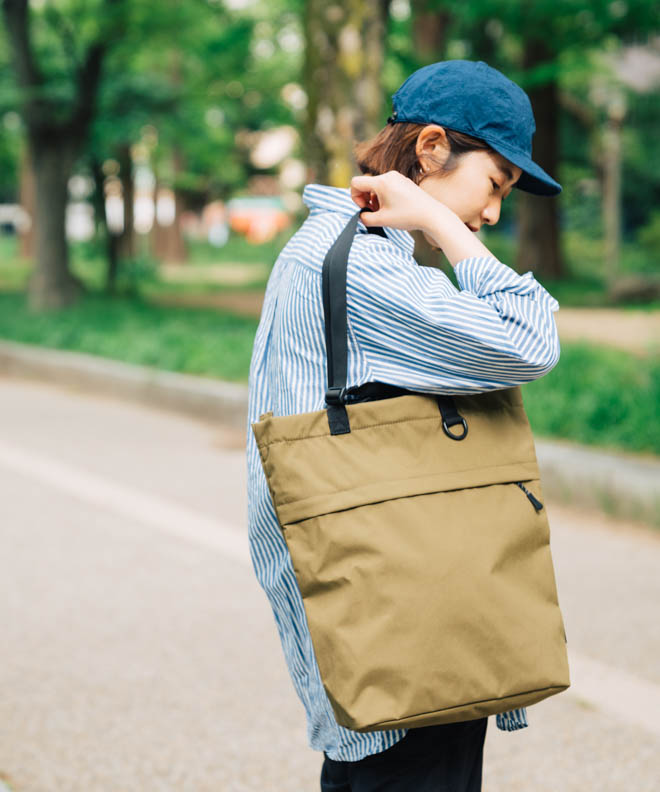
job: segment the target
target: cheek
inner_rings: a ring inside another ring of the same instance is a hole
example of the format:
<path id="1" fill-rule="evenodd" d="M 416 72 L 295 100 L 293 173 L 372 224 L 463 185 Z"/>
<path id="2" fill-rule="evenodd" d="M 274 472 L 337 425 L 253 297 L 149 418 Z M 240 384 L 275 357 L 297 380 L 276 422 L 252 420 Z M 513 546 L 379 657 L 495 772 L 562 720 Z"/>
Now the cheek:
<path id="1" fill-rule="evenodd" d="M 492 191 L 489 186 L 485 186 L 487 187 L 482 187 L 479 191 L 475 192 L 475 201 L 478 205 L 479 210 L 483 209 L 493 202 L 494 198 Z"/>

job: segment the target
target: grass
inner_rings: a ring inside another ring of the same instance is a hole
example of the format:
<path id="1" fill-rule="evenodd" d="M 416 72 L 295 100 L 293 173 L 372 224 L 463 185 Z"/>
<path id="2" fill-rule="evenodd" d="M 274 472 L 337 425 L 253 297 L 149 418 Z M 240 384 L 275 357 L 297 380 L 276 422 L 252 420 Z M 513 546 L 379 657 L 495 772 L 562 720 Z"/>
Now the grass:
<path id="1" fill-rule="evenodd" d="M 34 315 L 28 311 L 24 295 L 0 292 L 0 337 L 47 347 L 72 350 L 173 371 L 202 375 L 246 383 L 257 320 L 215 310 L 165 307 L 156 306 L 140 297 L 115 299 L 94 293 L 66 311 Z M 548 376 L 522 387 L 526 406 L 533 430 L 540 436 L 565 438 L 578 443 L 660 455 L 660 424 L 656 408 L 660 400 L 660 359 L 647 359 L 643 363 L 624 352 L 590 345 L 563 343 L 561 361 Z"/>
<path id="2" fill-rule="evenodd" d="M 0 338 L 53 348 L 72 350 L 172 371 L 216 377 L 231 381 L 246 382 L 252 346 L 258 321 L 213 310 L 160 307 L 149 303 L 140 297 L 114 299 L 98 294 L 87 295 L 86 299 L 64 311 L 36 315 L 28 311 L 24 294 L 0 293 Z"/>
<path id="3" fill-rule="evenodd" d="M 660 401 L 660 359 L 652 358 L 641 361 L 625 352 L 609 348 L 575 343 L 562 343 L 561 358 L 555 369 L 543 378 L 522 387 L 525 405 L 532 427 L 537 434 L 568 439 L 578 443 L 660 455 L 660 421 L 658 417 L 658 405 Z"/>

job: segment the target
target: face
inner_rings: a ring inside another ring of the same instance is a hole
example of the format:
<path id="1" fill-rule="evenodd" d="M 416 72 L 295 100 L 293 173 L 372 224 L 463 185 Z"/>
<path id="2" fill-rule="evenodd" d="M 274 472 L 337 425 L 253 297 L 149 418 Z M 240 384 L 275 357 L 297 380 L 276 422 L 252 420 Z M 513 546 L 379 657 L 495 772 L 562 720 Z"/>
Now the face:
<path id="1" fill-rule="evenodd" d="M 523 171 L 495 152 L 479 150 L 465 153 L 458 159 L 455 169 L 443 175 L 430 176 L 422 180 L 418 186 L 454 211 L 472 231 L 478 231 L 483 224 L 494 225 L 499 221 L 502 202 L 508 195 Z M 431 154 L 436 161 L 445 162 L 450 151 L 442 127 L 425 127 L 418 139 L 418 152 L 420 165 L 429 172 L 438 168 L 424 158 L 424 154 Z M 434 135 L 432 130 L 439 130 Z"/>

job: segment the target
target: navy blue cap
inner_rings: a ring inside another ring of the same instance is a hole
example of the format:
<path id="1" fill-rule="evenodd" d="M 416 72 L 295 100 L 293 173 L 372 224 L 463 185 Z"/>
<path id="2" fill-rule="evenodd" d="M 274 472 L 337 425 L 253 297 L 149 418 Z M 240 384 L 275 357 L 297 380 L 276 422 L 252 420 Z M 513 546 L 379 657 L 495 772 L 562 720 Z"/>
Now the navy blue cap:
<path id="1" fill-rule="evenodd" d="M 393 96 L 393 112 L 387 122 L 392 123 L 404 122 L 430 124 L 437 124 L 482 140 L 509 161 L 521 168 L 522 173 L 515 187 L 535 195 L 551 196 L 561 193 L 562 187 L 531 159 L 532 139 L 536 126 L 530 101 L 526 93 L 515 83 L 483 61 L 451 60 L 431 64 L 416 71 L 405 81 Z"/>

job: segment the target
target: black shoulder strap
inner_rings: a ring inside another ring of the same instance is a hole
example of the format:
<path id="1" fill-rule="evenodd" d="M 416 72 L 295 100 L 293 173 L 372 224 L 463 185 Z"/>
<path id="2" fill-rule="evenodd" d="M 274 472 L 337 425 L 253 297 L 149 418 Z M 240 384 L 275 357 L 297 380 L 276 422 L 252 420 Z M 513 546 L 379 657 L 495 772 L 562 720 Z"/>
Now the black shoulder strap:
<path id="1" fill-rule="evenodd" d="M 347 374 L 347 326 L 346 303 L 346 281 L 348 256 L 356 231 L 360 213 L 356 212 L 325 255 L 322 272 L 322 281 L 327 361 L 327 388 L 325 396 L 331 435 L 351 432 L 345 407 L 343 403 Z"/>
<path id="2" fill-rule="evenodd" d="M 348 355 L 347 342 L 346 282 L 348 258 L 350 249 L 356 234 L 360 212 L 356 212 L 351 218 L 325 256 L 322 272 L 322 282 L 327 360 L 327 379 L 328 385 L 325 396 L 331 433 L 338 434 L 351 432 L 344 401 L 347 375 L 347 359 Z M 387 238 L 382 227 L 368 227 L 367 231 Z"/>
<path id="3" fill-rule="evenodd" d="M 331 435 L 350 433 L 350 426 L 345 405 L 346 397 L 347 363 L 348 358 L 346 284 L 348 257 L 356 233 L 360 212 L 356 212 L 349 221 L 325 256 L 322 271 L 322 285 L 327 361 L 327 388 L 325 397 Z M 467 425 L 458 413 L 450 396 L 438 396 L 437 400 L 443 417 L 443 428 L 446 434 L 453 439 L 460 440 L 467 434 Z M 378 383 L 372 383 L 383 397 L 389 388 L 391 396 L 407 391 Z M 447 429 L 457 423 L 462 423 L 465 432 L 459 436 L 451 434 Z M 381 227 L 369 227 L 367 231 L 387 237 Z M 361 390 L 368 396 L 368 386 L 362 386 Z"/>

